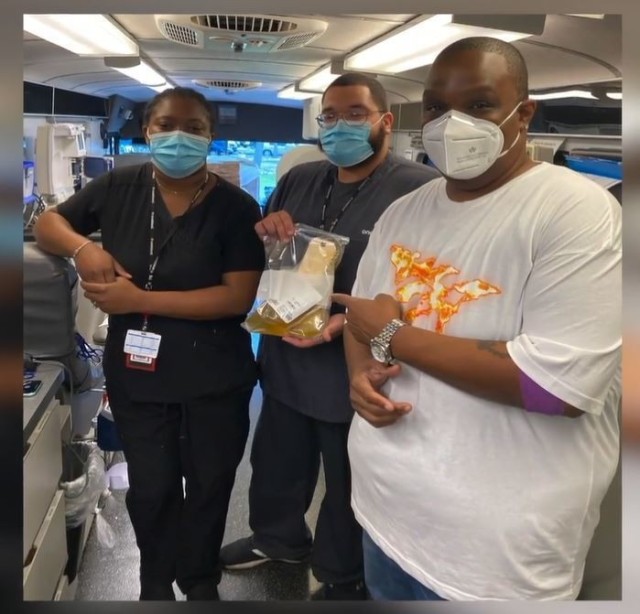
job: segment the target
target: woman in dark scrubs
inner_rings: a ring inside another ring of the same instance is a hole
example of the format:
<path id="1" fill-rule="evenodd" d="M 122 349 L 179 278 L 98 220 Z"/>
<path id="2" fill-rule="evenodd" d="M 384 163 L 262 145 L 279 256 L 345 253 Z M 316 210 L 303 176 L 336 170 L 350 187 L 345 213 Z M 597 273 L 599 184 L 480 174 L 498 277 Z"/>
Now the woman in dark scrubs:
<path id="1" fill-rule="evenodd" d="M 206 160 L 214 129 L 211 107 L 202 95 L 188 88 L 175 88 L 158 94 L 146 107 L 143 130 L 151 151 L 151 163 L 116 169 L 95 179 L 61 205 L 41 215 L 34 230 L 39 246 L 48 252 L 74 259 L 86 296 L 110 317 L 104 364 L 108 398 L 123 445 L 129 472 L 128 508 L 140 552 L 140 600 L 174 600 L 173 580 L 189 600 L 216 600 L 220 574 L 218 559 L 235 472 L 244 450 L 249 426 L 249 402 L 257 374 L 248 333 L 240 327 L 254 300 L 264 261 L 264 249 L 253 228 L 260 219 L 259 206 L 251 196 L 208 170 Z M 102 245 L 86 238 L 100 230 Z"/>

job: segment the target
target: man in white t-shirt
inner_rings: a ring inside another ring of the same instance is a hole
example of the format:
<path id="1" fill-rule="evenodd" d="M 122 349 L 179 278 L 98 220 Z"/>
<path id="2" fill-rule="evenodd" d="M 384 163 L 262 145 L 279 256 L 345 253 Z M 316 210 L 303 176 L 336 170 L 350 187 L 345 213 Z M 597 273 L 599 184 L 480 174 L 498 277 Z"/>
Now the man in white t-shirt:
<path id="1" fill-rule="evenodd" d="M 566 168 L 531 161 L 526 154 L 526 131 L 536 104 L 528 99 L 526 66 L 516 47 L 495 39 L 476 37 L 456 42 L 442 51 L 431 68 L 423 98 L 423 143 L 430 160 L 445 175 L 398 199 L 378 220 L 359 267 L 352 297 L 335 295 L 336 302 L 347 306 L 345 345 L 350 374 L 352 402 L 357 412 L 349 435 L 353 509 L 364 530 L 365 580 L 373 598 L 471 600 L 504 599 L 575 599 L 581 587 L 585 559 L 599 515 L 599 509 L 618 462 L 621 335 L 621 215 L 619 203 L 596 183 Z"/>

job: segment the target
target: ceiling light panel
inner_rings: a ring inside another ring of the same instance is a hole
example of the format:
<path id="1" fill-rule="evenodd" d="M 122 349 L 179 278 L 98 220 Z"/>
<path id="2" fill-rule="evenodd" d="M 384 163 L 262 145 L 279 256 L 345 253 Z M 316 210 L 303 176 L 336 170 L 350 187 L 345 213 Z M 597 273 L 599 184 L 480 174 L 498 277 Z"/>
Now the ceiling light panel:
<path id="1" fill-rule="evenodd" d="M 33 15 L 27 14 L 22 17 L 24 30 L 51 43 L 64 48 L 78 55 L 85 56 L 137 56 L 139 52 L 138 44 L 117 26 L 111 19 L 104 15 L 94 14 L 51 14 Z"/>

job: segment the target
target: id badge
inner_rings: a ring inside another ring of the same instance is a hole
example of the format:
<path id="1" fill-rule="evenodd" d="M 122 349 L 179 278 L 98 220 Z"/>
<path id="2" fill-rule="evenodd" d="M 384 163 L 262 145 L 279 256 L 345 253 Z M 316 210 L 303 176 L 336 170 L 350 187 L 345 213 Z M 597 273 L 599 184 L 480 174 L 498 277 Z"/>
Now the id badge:
<path id="1" fill-rule="evenodd" d="M 135 369 L 152 372 L 155 371 L 156 365 L 156 360 L 150 357 L 126 353 L 126 367 L 131 369 Z"/>
<path id="2" fill-rule="evenodd" d="M 157 357 L 161 340 L 161 336 L 151 332 L 134 330 L 128 330 L 125 340 L 124 349 L 126 356 L 126 365 L 128 368 L 137 369 L 148 371 L 155 371 Z"/>

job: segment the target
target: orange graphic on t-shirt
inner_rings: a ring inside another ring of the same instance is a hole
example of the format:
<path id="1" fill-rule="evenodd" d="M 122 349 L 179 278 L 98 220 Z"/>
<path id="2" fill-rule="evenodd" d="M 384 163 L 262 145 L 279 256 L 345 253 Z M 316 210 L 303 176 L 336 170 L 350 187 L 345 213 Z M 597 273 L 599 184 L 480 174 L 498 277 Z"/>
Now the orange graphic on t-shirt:
<path id="1" fill-rule="evenodd" d="M 392 245 L 391 250 L 391 260 L 395 268 L 396 299 L 406 306 L 413 297 L 418 296 L 417 305 L 406 312 L 405 320 L 411 323 L 421 316 L 429 316 L 435 313 L 437 317 L 435 332 L 443 333 L 447 324 L 459 311 L 462 304 L 493 294 L 501 294 L 501 288 L 479 279 L 464 281 L 445 285 L 444 279 L 451 275 L 458 275 L 460 270 L 449 264 L 438 264 L 436 257 L 421 258 L 420 252 L 414 252 L 399 245 Z"/>

